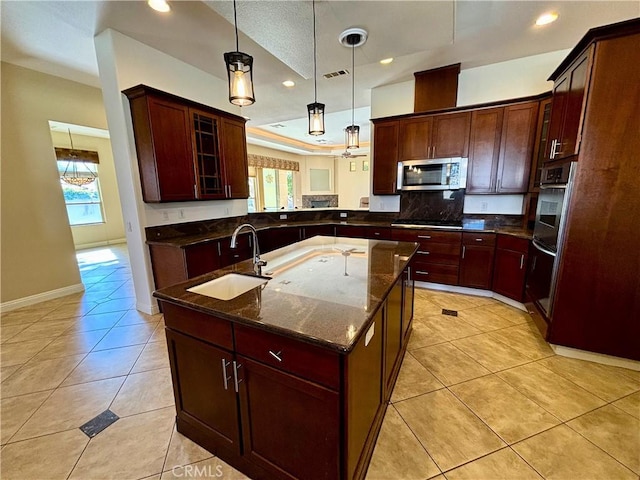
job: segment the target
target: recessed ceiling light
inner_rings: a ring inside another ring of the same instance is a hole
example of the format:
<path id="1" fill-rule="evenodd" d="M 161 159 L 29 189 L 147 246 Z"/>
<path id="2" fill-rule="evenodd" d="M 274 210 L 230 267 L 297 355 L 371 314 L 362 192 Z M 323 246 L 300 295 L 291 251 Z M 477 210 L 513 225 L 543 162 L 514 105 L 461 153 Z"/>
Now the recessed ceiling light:
<path id="1" fill-rule="evenodd" d="M 286 87 L 290 87 L 288 88 L 295 86 L 295 82 L 290 80 L 285 80 L 287 81 L 283 81 L 282 84 Z"/>
<path id="2" fill-rule="evenodd" d="M 393 62 L 394 59 L 391 56 L 390 58 L 382 59 L 379 63 L 383 65 L 387 65 Z"/>
<path id="3" fill-rule="evenodd" d="M 170 11 L 171 9 L 170 5 L 168 4 L 166 0 L 148 0 L 147 2 L 150 7 L 156 11 L 165 13 Z"/>
<path id="4" fill-rule="evenodd" d="M 539 16 L 535 23 L 537 26 L 541 26 L 546 25 L 552 23 L 558 19 L 558 14 L 554 12 L 548 12 L 550 13 L 546 13 Z"/>

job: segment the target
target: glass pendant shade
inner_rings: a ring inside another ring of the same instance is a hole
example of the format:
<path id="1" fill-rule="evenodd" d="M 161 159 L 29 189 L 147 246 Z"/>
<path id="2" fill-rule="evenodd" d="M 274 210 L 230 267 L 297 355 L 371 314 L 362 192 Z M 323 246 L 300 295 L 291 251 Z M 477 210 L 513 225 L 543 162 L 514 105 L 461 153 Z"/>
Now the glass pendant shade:
<path id="1" fill-rule="evenodd" d="M 357 125 L 350 125 L 345 128 L 345 139 L 346 149 L 352 149 L 359 148 L 359 133 L 360 127 Z"/>
<path id="2" fill-rule="evenodd" d="M 322 135 L 325 133 L 324 118 L 324 112 L 325 104 L 315 102 L 307 105 L 308 110 L 309 130 L 309 135 Z"/>
<path id="3" fill-rule="evenodd" d="M 230 103 L 240 106 L 247 106 L 253 104 L 255 100 L 253 89 L 252 69 L 253 59 L 250 55 L 237 51 L 235 52 L 229 52 L 224 54 L 227 69 L 229 85 L 229 99 Z"/>

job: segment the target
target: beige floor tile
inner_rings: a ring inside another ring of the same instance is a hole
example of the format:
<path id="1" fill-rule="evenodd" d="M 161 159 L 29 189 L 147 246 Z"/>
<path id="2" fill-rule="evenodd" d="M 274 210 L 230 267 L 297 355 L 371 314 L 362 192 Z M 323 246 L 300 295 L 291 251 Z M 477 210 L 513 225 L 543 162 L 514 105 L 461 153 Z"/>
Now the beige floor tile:
<path id="1" fill-rule="evenodd" d="M 461 310 L 472 308 L 479 306 L 475 297 L 459 294 L 444 292 L 431 291 L 431 295 L 427 296 L 428 300 L 444 309 L 460 311 Z"/>
<path id="2" fill-rule="evenodd" d="M 124 315 L 119 321 L 116 326 L 123 326 L 139 324 L 149 324 L 155 327 L 157 323 L 161 320 L 162 314 L 149 315 L 139 311 L 135 310 L 128 310 Z"/>
<path id="3" fill-rule="evenodd" d="M 33 414 L 42 404 L 53 391 L 46 391 L 2 399 L 0 402 L 0 443 L 4 444 L 8 442 L 11 438 Z"/>
<path id="4" fill-rule="evenodd" d="M 178 467 L 198 462 L 212 457 L 214 455 L 178 432 L 174 427 L 166 458 L 163 467 L 163 471 L 172 470 Z"/>
<path id="5" fill-rule="evenodd" d="M 29 308 L 19 309 L 7 312 L 3 312 L 0 316 L 0 323 L 2 326 L 34 323 L 51 311 L 57 307 L 51 305 L 50 307 L 34 308 Z"/>
<path id="6" fill-rule="evenodd" d="M 146 344 L 140 356 L 136 362 L 132 370 L 132 373 L 137 373 L 145 371 L 169 367 L 169 361 L 166 341 L 163 341 L 156 342 L 150 342 Z"/>
<path id="7" fill-rule="evenodd" d="M 7 445 L 2 450 L 2 480 L 49 479 L 66 479 L 84 448 L 89 440 L 80 430 L 71 430 L 64 432 L 45 436 Z"/>
<path id="8" fill-rule="evenodd" d="M 528 312 L 520 310 L 514 307 L 504 304 L 497 305 L 489 306 L 488 310 L 508 320 L 513 324 L 521 324 L 527 322 L 531 322 L 532 319 Z"/>
<path id="9" fill-rule="evenodd" d="M 387 410 L 366 477 L 367 480 L 386 480 L 390 479 L 421 480 L 438 475 L 440 471 L 413 433 L 406 424 L 393 406 L 389 406 Z"/>
<path id="10" fill-rule="evenodd" d="M 622 479 L 637 480 L 637 475 L 619 463 L 599 448 L 565 425 L 561 425 L 552 429 L 525 440 L 511 447 L 530 465 L 545 478 L 551 480 L 600 479 Z"/>
<path id="11" fill-rule="evenodd" d="M 490 375 L 453 386 L 449 389 L 469 408 L 477 415 L 496 433 L 507 443 L 511 444 L 550 428 L 560 423 L 560 421 L 495 375 Z"/>
<path id="12" fill-rule="evenodd" d="M 115 327 L 109 331 L 99 343 L 94 347 L 94 351 L 143 344 L 147 342 L 151 336 L 155 328 L 155 325 L 140 324 L 120 327 Z"/>
<path id="13" fill-rule="evenodd" d="M 640 373 L 627 369 L 581 360 L 559 356 L 555 356 L 538 362 L 543 366 L 568 379 L 597 396 L 609 402 L 613 401 L 640 390 Z"/>
<path id="14" fill-rule="evenodd" d="M 459 317 L 466 322 L 483 332 L 486 332 L 513 326 L 513 323 L 503 317 L 493 313 L 490 309 L 493 304 L 491 304 L 463 310 L 458 313 Z"/>
<path id="15" fill-rule="evenodd" d="M 135 290 L 133 286 L 132 282 L 125 282 L 123 285 L 109 295 L 110 299 L 135 299 Z"/>
<path id="16" fill-rule="evenodd" d="M 110 330 L 105 329 L 101 330 L 94 330 L 81 332 L 70 335 L 63 334 L 55 339 L 46 347 L 35 356 L 35 360 L 54 358 L 90 352 L 95 346 L 105 335 Z"/>
<path id="17" fill-rule="evenodd" d="M 53 341 L 53 338 L 39 338 L 36 339 L 13 343 L 5 343 L 0 346 L 0 362 L 3 367 L 22 364 L 25 363 L 31 359 Z"/>
<path id="18" fill-rule="evenodd" d="M 118 322 L 125 312 L 115 312 L 100 314 L 90 314 L 80 318 L 76 322 L 66 333 L 67 334 L 88 331 L 106 329 L 110 329 Z"/>
<path id="19" fill-rule="evenodd" d="M 525 462 L 509 448 L 505 448 L 467 464 L 450 471 L 446 473 L 447 480 L 478 480 L 482 479 L 499 480 L 539 480 L 542 478 Z"/>
<path id="20" fill-rule="evenodd" d="M 630 395 L 619 400 L 612 404 L 623 410 L 636 418 L 640 419 L 640 392 Z"/>
<path id="21" fill-rule="evenodd" d="M 80 458 L 69 478 L 83 480 L 90 478 L 97 479 L 107 479 L 140 478 L 156 474 L 161 472 L 175 421 L 175 410 L 172 406 L 167 408 L 120 419 L 92 439 Z"/>
<path id="22" fill-rule="evenodd" d="M 161 480 L 174 479 L 204 479 L 219 478 L 225 480 L 250 480 L 249 478 L 220 459 L 216 457 L 212 458 L 188 465 L 176 467 L 175 469 L 162 472 Z"/>
<path id="23" fill-rule="evenodd" d="M 391 398 L 392 403 L 402 400 L 433 391 L 444 387 L 442 383 L 435 377 L 409 353 L 406 353 Z"/>
<path id="24" fill-rule="evenodd" d="M 35 392 L 49 390 L 58 387 L 69 374 L 81 361 L 85 355 L 73 355 L 73 356 L 37 361 L 31 361 L 25 364 L 16 372 L 3 382 L 1 393 L 3 398 Z"/>
<path id="25" fill-rule="evenodd" d="M 465 406 L 447 390 L 439 390 L 427 394 L 400 402 L 394 405 L 400 414 L 441 470 L 445 471 L 451 469 L 501 448 L 506 445 Z"/>
<path id="26" fill-rule="evenodd" d="M 174 405 L 174 400 L 170 369 L 169 368 L 133 374 L 128 376 L 122 388 L 114 400 L 110 408 L 115 413 L 121 417 L 132 415 Z"/>
<path id="27" fill-rule="evenodd" d="M 42 338 L 51 339 L 60 335 L 71 327 L 76 322 L 73 320 L 55 320 L 57 321 L 43 322 L 43 321 L 32 324 L 21 332 L 8 340 L 7 344 L 32 340 Z"/>
<path id="28" fill-rule="evenodd" d="M 604 401 L 571 382 L 549 370 L 536 362 L 498 373 L 500 377 L 522 393 L 552 414 L 564 421 L 571 419 L 603 405 Z"/>
<path id="29" fill-rule="evenodd" d="M 453 340 L 483 333 L 481 331 L 457 317 L 448 315 L 433 315 L 426 317 L 423 321 L 424 323 L 431 332 L 446 340 Z"/>
<path id="30" fill-rule="evenodd" d="M 568 423 L 570 427 L 615 458 L 637 474 L 640 474 L 640 420 L 634 417 L 612 405 L 608 405 L 577 418 Z"/>
<path id="31" fill-rule="evenodd" d="M 156 327 L 152 335 L 149 340 L 149 343 L 154 342 L 158 342 L 162 341 L 166 342 L 166 338 L 164 322 L 160 321 Z"/>
<path id="32" fill-rule="evenodd" d="M 64 381 L 62 385 L 65 386 L 109 378 L 126 375 L 128 374 L 139 356 L 143 348 L 142 344 L 136 346 L 113 349 L 89 353 L 77 367 Z"/>
<path id="33" fill-rule="evenodd" d="M 529 322 L 492 332 L 491 331 L 490 336 L 508 345 L 512 348 L 532 359 L 539 359 L 555 355 L 548 343 L 543 339 L 534 323 Z"/>
<path id="34" fill-rule="evenodd" d="M 90 311 L 91 316 L 92 315 L 104 313 L 123 312 L 135 308 L 135 299 L 126 298 L 124 299 L 120 299 L 108 300 L 103 302 L 99 304 Z"/>
<path id="35" fill-rule="evenodd" d="M 450 343 L 440 344 L 411 351 L 411 354 L 440 381 L 447 386 L 480 377 L 492 373 L 463 352 Z"/>
<path id="36" fill-rule="evenodd" d="M 452 341 L 451 343 L 471 357 L 490 371 L 495 372 L 530 362 L 532 359 L 503 343 L 496 340 L 488 334 L 483 334 Z"/>
<path id="37" fill-rule="evenodd" d="M 74 318 L 81 317 L 87 314 L 99 304 L 95 302 L 80 302 L 76 303 L 63 304 L 41 318 L 41 321 L 50 321 L 58 319 Z"/>
<path id="38" fill-rule="evenodd" d="M 446 342 L 447 340 L 443 335 L 436 331 L 423 320 L 414 316 L 414 319 L 412 323 L 412 331 L 407 348 L 409 350 L 414 350 L 423 347 Z"/>
<path id="39" fill-rule="evenodd" d="M 16 371 L 23 365 L 21 364 L 17 364 L 19 365 L 4 366 L 0 367 L 0 382 L 2 382 L 6 379 Z"/>
<path id="40" fill-rule="evenodd" d="M 2 325 L 0 328 L 0 342 L 4 343 L 14 337 L 19 333 L 32 324 L 16 324 L 14 325 Z"/>
<path id="41" fill-rule="evenodd" d="M 73 429 L 79 427 L 107 409 L 123 383 L 125 378 L 117 378 L 87 383 L 56 389 L 52 395 L 45 401 L 35 413 L 12 438 L 12 442 L 47 434 Z"/>

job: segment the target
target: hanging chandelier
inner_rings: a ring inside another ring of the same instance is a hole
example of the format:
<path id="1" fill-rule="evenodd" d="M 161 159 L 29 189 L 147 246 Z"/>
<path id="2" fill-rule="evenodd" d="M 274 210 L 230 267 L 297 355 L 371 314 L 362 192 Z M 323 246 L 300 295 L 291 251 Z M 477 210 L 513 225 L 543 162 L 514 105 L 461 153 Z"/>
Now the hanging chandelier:
<path id="1" fill-rule="evenodd" d="M 233 1 L 234 13 L 234 21 L 236 45 L 236 51 L 224 53 L 224 57 L 227 69 L 229 88 L 229 99 L 230 103 L 240 106 L 247 106 L 253 104 L 255 100 L 253 89 L 252 67 L 253 63 L 253 57 L 245 53 L 239 51 L 239 47 L 237 21 L 236 0 Z"/>
<path id="2" fill-rule="evenodd" d="M 351 48 L 352 52 L 352 68 L 351 72 L 352 80 L 352 120 L 351 124 L 345 128 L 345 148 L 346 150 L 359 148 L 359 135 L 360 127 L 356 125 L 354 120 L 355 104 L 355 48 L 364 44 L 367 39 L 367 33 L 365 30 L 358 28 L 350 28 L 341 33 L 339 37 L 339 41 L 343 45 Z"/>
<path id="3" fill-rule="evenodd" d="M 71 149 L 55 148 L 57 160 L 67 162 L 65 169 L 60 177 L 62 181 L 70 185 L 77 186 L 84 186 L 93 183 L 97 177 L 96 173 L 91 170 L 87 164 L 87 159 L 92 163 L 98 163 L 98 156 L 97 152 L 82 150 L 75 150 L 70 130 L 68 129 L 69 136 L 71 145 Z M 84 168 L 79 171 L 79 164 Z"/>
<path id="4" fill-rule="evenodd" d="M 317 69 L 316 36 L 315 0 L 312 1 L 313 17 L 313 29 L 314 63 L 314 102 L 307 105 L 308 115 L 309 134 L 316 136 L 325 134 L 324 117 L 324 112 L 325 104 L 317 102 Z"/>

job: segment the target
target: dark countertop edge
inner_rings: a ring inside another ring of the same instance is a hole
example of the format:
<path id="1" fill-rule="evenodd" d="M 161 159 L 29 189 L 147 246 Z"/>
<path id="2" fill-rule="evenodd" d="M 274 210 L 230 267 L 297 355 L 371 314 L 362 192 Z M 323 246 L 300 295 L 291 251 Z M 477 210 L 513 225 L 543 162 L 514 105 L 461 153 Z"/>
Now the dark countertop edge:
<path id="1" fill-rule="evenodd" d="M 167 295 L 157 290 L 153 292 L 153 297 L 176 305 L 194 310 L 209 315 L 213 315 L 217 317 L 250 327 L 264 330 L 276 334 L 297 339 L 306 343 L 333 351 L 340 354 L 347 354 L 351 352 L 362 336 L 369 328 L 378 312 L 388 297 L 391 290 L 403 273 L 404 269 L 408 266 L 418 249 L 418 244 L 414 242 L 398 241 L 391 241 L 398 243 L 414 243 L 414 249 L 405 262 L 404 266 L 390 284 L 382 297 L 383 298 L 369 314 L 357 333 L 346 346 L 337 344 L 317 337 L 307 335 L 288 329 L 225 313 Z M 186 288 L 220 277 L 230 273 L 252 274 L 253 268 L 251 260 L 245 260 L 233 265 L 198 276 L 181 283 Z M 175 285 L 167 288 L 175 288 Z"/>
<path id="2" fill-rule="evenodd" d="M 532 237 L 532 232 L 522 229 L 511 227 L 498 227 L 486 229 L 476 229 L 468 228 L 456 229 L 420 226 L 396 225 L 387 222 L 347 221 L 304 221 L 300 222 L 291 222 L 278 225 L 254 225 L 257 231 L 261 231 L 267 229 L 274 229 L 291 227 L 320 226 L 338 226 L 342 225 L 347 226 L 364 226 L 405 229 L 420 230 L 432 230 L 467 233 L 493 233 L 514 236 L 530 240 Z M 217 240 L 229 237 L 232 235 L 234 228 L 229 228 L 229 230 L 224 232 L 201 234 L 190 236 L 169 238 L 164 240 L 147 240 L 145 244 L 149 245 L 170 246 L 184 248 Z"/>

